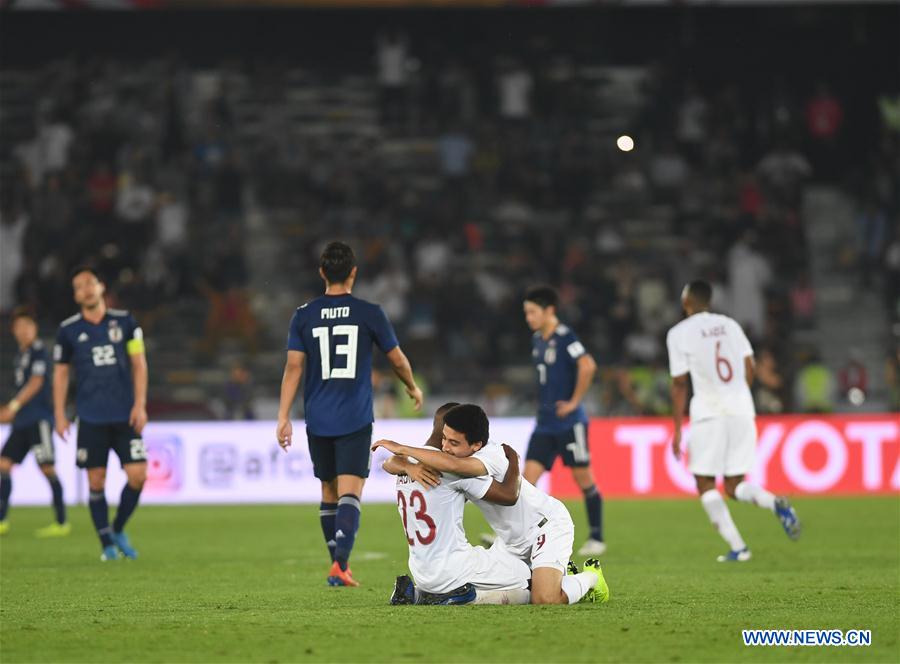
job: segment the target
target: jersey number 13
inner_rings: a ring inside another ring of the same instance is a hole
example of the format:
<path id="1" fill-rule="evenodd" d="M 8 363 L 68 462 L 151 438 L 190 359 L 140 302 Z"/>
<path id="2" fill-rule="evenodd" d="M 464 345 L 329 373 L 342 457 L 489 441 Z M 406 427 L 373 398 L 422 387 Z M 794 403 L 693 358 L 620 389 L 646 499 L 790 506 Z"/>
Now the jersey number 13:
<path id="1" fill-rule="evenodd" d="M 331 379 L 356 379 L 357 350 L 358 342 L 358 325 L 337 325 L 332 328 L 324 327 L 313 328 L 311 332 L 313 337 L 318 339 L 319 343 L 321 362 L 321 377 L 323 381 Z M 332 368 L 330 336 L 346 338 L 346 343 L 337 343 L 335 347 L 335 356 L 346 356 L 346 365 L 341 368 Z"/>

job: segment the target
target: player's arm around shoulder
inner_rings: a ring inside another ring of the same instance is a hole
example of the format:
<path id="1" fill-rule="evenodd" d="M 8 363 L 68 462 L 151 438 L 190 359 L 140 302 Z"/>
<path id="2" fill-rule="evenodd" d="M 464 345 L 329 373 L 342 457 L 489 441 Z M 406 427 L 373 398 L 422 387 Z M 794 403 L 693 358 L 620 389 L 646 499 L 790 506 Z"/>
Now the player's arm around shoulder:
<path id="1" fill-rule="evenodd" d="M 459 458 L 437 450 L 404 445 L 388 440 L 380 440 L 373 444 L 372 448 L 373 452 L 381 446 L 396 455 L 411 457 L 421 463 L 425 464 L 438 471 L 455 474 L 461 477 L 476 477 L 488 474 L 486 467 L 481 461 L 473 457 Z"/>
<path id="2" fill-rule="evenodd" d="M 382 469 L 394 476 L 406 475 L 412 480 L 418 482 L 428 488 L 436 488 L 440 483 L 442 475 L 439 471 L 430 467 L 425 464 L 417 463 L 402 455 L 392 455 L 382 463 Z"/>
<path id="3" fill-rule="evenodd" d="M 509 462 L 507 470 L 503 482 L 493 481 L 484 496 L 484 500 L 504 506 L 510 506 L 515 505 L 518 500 L 521 484 L 521 479 L 518 456 L 514 449 L 504 443 L 502 447 L 505 455 Z"/>

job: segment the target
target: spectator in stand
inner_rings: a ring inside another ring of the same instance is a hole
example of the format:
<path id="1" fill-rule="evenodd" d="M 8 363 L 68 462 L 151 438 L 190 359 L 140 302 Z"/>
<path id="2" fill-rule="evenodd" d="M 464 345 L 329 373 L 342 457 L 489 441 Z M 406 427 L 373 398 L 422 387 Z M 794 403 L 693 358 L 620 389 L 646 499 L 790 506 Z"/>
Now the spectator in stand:
<path id="1" fill-rule="evenodd" d="M 693 83 L 689 82 L 686 86 L 683 99 L 678 108 L 676 120 L 676 137 L 681 147 L 687 152 L 693 163 L 696 163 L 708 133 L 707 126 L 709 111 L 709 106 Z"/>
<path id="2" fill-rule="evenodd" d="M 408 38 L 398 30 L 383 32 L 377 39 L 376 51 L 377 76 L 380 89 L 382 118 L 382 123 L 389 129 L 395 131 L 401 130 L 405 126 L 406 120 L 407 89 L 408 83 L 407 61 L 408 57 Z"/>
<path id="3" fill-rule="evenodd" d="M 779 370 L 777 361 L 772 351 L 766 348 L 759 352 L 756 359 L 756 368 L 755 383 L 753 391 L 757 412 L 761 414 L 778 414 L 783 412 L 785 408 L 784 387 L 784 379 Z"/>
<path id="4" fill-rule="evenodd" d="M 889 409 L 894 412 L 900 412 L 900 344 L 898 344 L 893 352 L 889 352 L 885 361 L 885 381 L 888 393 L 887 397 Z"/>
<path id="5" fill-rule="evenodd" d="M 665 139 L 659 151 L 655 152 L 651 158 L 649 169 L 649 179 L 659 198 L 666 202 L 678 202 L 682 191 L 690 175 L 690 167 L 671 139 Z"/>
<path id="6" fill-rule="evenodd" d="M 813 353 L 808 360 L 796 375 L 794 387 L 795 404 L 801 412 L 810 413 L 829 413 L 834 411 L 835 403 L 835 381 L 833 371 L 821 361 L 818 353 Z"/>
<path id="7" fill-rule="evenodd" d="M 14 200 L 0 197 L 0 314 L 8 313 L 13 309 L 17 301 L 16 285 L 23 269 L 25 256 L 24 252 L 26 231 L 29 224 L 28 214 Z"/>
<path id="8" fill-rule="evenodd" d="M 848 360 L 838 373 L 838 384 L 841 397 L 845 399 L 853 406 L 860 406 L 866 399 L 868 392 L 868 372 L 863 362 L 858 348 L 851 348 Z"/>
<path id="9" fill-rule="evenodd" d="M 499 112 L 501 117 L 507 120 L 518 121 L 525 121 L 531 116 L 532 108 L 532 94 L 534 83 L 531 73 L 519 62 L 502 63 L 497 79 L 499 98 Z"/>
<path id="10" fill-rule="evenodd" d="M 763 157 L 757 167 L 757 172 L 760 176 L 765 198 L 787 206 L 792 209 L 796 209 L 799 205 L 799 198 L 801 186 L 812 174 L 812 169 L 809 163 L 803 155 L 787 146 L 784 142 L 778 142 L 773 149 Z"/>
<path id="11" fill-rule="evenodd" d="M 808 273 L 802 272 L 791 289 L 790 295 L 792 319 L 795 325 L 803 329 L 808 329 L 812 328 L 814 324 L 815 302 L 815 292 L 810 282 Z"/>
<path id="12" fill-rule="evenodd" d="M 45 173 L 60 173 L 65 170 L 69 162 L 69 153 L 75 138 L 73 130 L 58 114 L 54 114 L 48 121 L 39 127 L 37 139 L 41 163 Z"/>
<path id="13" fill-rule="evenodd" d="M 748 232 L 728 252 L 729 299 L 732 317 L 741 324 L 752 338 L 759 338 L 765 333 L 766 305 L 765 290 L 772 279 L 772 269 L 765 257 L 753 248 L 755 237 Z"/>
<path id="14" fill-rule="evenodd" d="M 254 403 L 254 393 L 252 377 L 246 366 L 240 362 L 236 362 L 231 367 L 228 380 L 225 384 L 223 390 L 223 399 L 225 411 L 225 419 L 232 420 L 256 420 L 256 411 Z"/>
<path id="15" fill-rule="evenodd" d="M 867 289 L 871 284 L 873 274 L 877 273 L 885 247 L 887 236 L 887 217 L 874 198 L 870 197 L 865 203 L 857 219 L 858 247 L 858 261 L 862 286 Z"/>
<path id="16" fill-rule="evenodd" d="M 891 321 L 900 321 L 900 219 L 895 224 L 894 238 L 885 251 L 884 261 L 885 291 L 885 301 L 888 314 Z"/>
<path id="17" fill-rule="evenodd" d="M 808 102 L 806 108 L 807 128 L 812 141 L 811 145 L 814 152 L 814 160 L 820 175 L 828 177 L 834 176 L 839 165 L 838 152 L 838 140 L 843 121 L 844 114 L 842 106 L 838 99 L 830 92 L 828 85 L 823 82 L 818 85 L 816 93 Z"/>

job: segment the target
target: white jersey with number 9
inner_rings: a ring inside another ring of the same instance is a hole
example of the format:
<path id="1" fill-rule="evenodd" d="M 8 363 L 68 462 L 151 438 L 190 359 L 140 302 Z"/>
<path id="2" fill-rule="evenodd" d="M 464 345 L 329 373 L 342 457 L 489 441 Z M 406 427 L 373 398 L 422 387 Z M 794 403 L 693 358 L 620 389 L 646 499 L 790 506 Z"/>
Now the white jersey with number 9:
<path id="1" fill-rule="evenodd" d="M 753 356 L 753 349 L 740 325 L 728 316 L 701 311 L 676 324 L 668 333 L 667 340 L 670 369 L 670 374 L 674 377 L 690 373 L 693 389 L 693 395 L 690 405 L 690 416 L 692 421 L 728 416 L 756 416 L 752 396 L 746 381 L 745 358 Z"/>

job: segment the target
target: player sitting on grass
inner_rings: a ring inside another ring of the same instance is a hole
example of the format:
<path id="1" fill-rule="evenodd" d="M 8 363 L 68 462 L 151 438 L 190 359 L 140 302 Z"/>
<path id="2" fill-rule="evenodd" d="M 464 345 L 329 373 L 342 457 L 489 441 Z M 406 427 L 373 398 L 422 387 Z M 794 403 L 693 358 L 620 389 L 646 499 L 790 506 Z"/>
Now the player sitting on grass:
<path id="1" fill-rule="evenodd" d="M 514 452 L 509 447 L 509 453 L 513 458 L 509 472 L 500 483 L 486 477 L 464 478 L 448 475 L 441 478 L 438 472 L 394 455 L 383 463 L 383 469 L 398 476 L 396 481 L 398 505 L 409 549 L 408 565 L 414 581 L 407 576 L 397 577 L 391 604 L 527 604 L 529 600 L 528 583 L 531 572 L 526 565 L 501 547 L 484 548 L 471 546 L 467 540 L 462 525 L 465 500 L 486 497 L 509 506 L 518 500 L 518 466 Z M 449 406 L 443 406 L 435 415 L 435 431 L 429 440 L 433 443 L 442 426 L 442 414 Z"/>
<path id="2" fill-rule="evenodd" d="M 502 549 L 530 565 L 532 572 L 531 601 L 535 604 L 569 604 L 584 600 L 594 602 L 608 602 L 609 592 L 598 561 L 592 559 L 585 562 L 584 572 L 565 576 L 574 541 L 574 526 L 565 505 L 518 477 L 520 493 L 514 504 L 497 502 L 486 490 L 467 497 L 479 508 L 498 536 L 490 550 Z M 503 453 L 508 447 L 489 443 L 489 421 L 483 410 L 475 404 L 464 404 L 449 409 L 444 415 L 441 436 L 442 451 L 405 446 L 391 441 L 378 441 L 373 448 L 384 447 L 396 455 L 411 457 L 436 471 L 475 479 L 503 481 L 519 462 L 513 453 Z M 406 472 L 412 472 L 406 462 Z"/>

